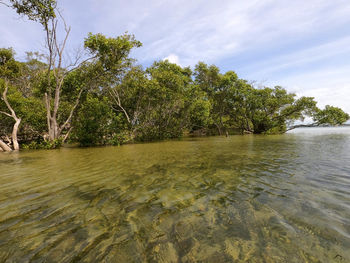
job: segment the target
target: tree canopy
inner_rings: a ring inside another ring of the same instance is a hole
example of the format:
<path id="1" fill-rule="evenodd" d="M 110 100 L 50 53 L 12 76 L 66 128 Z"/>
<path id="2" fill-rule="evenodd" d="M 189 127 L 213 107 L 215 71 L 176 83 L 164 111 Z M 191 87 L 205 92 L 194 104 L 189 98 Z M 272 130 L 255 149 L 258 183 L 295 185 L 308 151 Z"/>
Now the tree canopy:
<path id="1" fill-rule="evenodd" d="M 46 33 L 47 55 L 29 51 L 26 61 L 16 61 L 14 49 L 8 48 L 0 48 L 0 151 L 18 147 L 18 143 L 32 148 L 43 147 L 49 148 L 59 146 L 62 141 L 76 142 L 84 146 L 89 145 L 119 144 L 131 141 L 147 141 L 176 138 L 189 134 L 218 134 L 241 133 L 270 134 L 283 133 L 291 129 L 305 126 L 340 125 L 349 120 L 350 116 L 340 108 L 328 105 L 323 109 L 319 109 L 313 97 L 299 97 L 280 86 L 272 87 L 257 87 L 242 79 L 233 70 L 221 73 L 219 67 L 200 62 L 193 68 L 180 66 L 167 61 L 156 61 L 146 69 L 139 65 L 136 60 L 130 57 L 132 50 L 143 45 L 133 35 L 126 33 L 120 36 L 108 37 L 102 34 L 88 34 L 84 41 L 86 56 L 75 64 L 64 64 L 64 48 L 71 29 L 64 23 L 64 31 L 57 30 L 58 22 L 56 0 L 27 0 L 17 1 L 11 0 L 7 3 L 20 14 L 40 23 Z M 60 43 L 57 33 L 65 32 Z M 313 122 L 302 123 L 306 118 Z"/>
<path id="2" fill-rule="evenodd" d="M 54 0 L 9 0 L 9 5 L 14 9 L 15 9 L 18 14 L 26 16 L 30 20 L 39 22 L 43 25 L 47 24 L 49 20 L 56 17 L 55 8 L 56 10 L 57 2 Z"/>

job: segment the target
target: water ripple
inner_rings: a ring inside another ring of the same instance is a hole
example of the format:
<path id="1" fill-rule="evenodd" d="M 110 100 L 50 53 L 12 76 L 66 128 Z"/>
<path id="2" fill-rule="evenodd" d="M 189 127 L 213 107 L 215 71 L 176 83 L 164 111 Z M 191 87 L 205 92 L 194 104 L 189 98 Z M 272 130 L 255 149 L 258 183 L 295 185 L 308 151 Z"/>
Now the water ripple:
<path id="1" fill-rule="evenodd" d="M 23 152 L 12 155 L 0 155 L 0 164 L 2 169 L 0 191 L 0 262 L 234 262 L 350 262 L 350 135 L 334 134 L 315 136 L 308 134 L 288 134 L 281 136 L 245 136 L 206 138 L 169 142 L 101 148 Z"/>

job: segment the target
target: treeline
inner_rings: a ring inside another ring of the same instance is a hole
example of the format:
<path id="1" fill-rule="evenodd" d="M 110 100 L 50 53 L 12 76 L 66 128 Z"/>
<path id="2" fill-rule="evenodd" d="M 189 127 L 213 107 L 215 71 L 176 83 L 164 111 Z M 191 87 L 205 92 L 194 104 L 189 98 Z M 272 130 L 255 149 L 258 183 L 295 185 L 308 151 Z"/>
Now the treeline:
<path id="1" fill-rule="evenodd" d="M 144 69 L 129 57 L 131 50 L 142 45 L 131 35 L 127 34 L 114 38 L 109 38 L 101 34 L 89 34 L 84 41 L 85 52 L 83 57 L 67 60 L 64 56 L 64 49 L 71 29 L 64 24 L 65 34 L 60 42 L 57 37 L 59 20 L 56 16 L 56 2 L 48 0 L 36 1 L 10 1 L 9 5 L 20 14 L 25 15 L 30 19 L 41 23 L 45 32 L 48 54 L 28 53 L 26 61 L 16 61 L 14 51 L 10 48 L 0 48 L 0 89 L 1 93 L 0 112 L 0 151 L 18 150 L 21 144 L 31 148 L 58 148 L 62 142 L 77 142 L 81 145 L 116 145 L 132 141 L 147 141 L 181 137 L 186 133 L 211 134 L 225 134 L 235 129 L 242 133 L 264 133 L 268 134 L 283 133 L 295 127 L 294 123 L 307 117 L 312 118 L 313 122 L 310 126 L 343 124 L 350 116 L 337 107 L 327 106 L 322 110 L 317 108 L 314 99 L 310 97 L 298 98 L 281 87 L 265 87 L 257 88 L 245 80 L 239 78 L 234 71 L 221 73 L 218 67 L 200 62 L 193 69 L 176 65 L 166 61 L 155 61 L 152 66 Z"/>

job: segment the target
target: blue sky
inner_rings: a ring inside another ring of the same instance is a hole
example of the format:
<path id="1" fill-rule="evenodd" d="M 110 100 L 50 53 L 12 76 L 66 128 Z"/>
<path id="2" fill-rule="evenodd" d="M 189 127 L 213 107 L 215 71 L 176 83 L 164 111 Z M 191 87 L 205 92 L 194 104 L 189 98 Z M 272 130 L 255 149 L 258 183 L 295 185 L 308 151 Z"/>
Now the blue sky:
<path id="1" fill-rule="evenodd" d="M 120 0 L 60 0 L 59 6 L 68 23 L 72 28 L 69 45 L 69 50 L 73 51 L 82 45 L 83 40 L 88 32 L 101 33 L 111 36 L 117 36 L 127 31 L 134 34 L 143 43 L 143 47 L 132 53 L 144 67 L 156 60 L 167 58 L 172 62 L 185 66 L 193 66 L 199 61 L 218 65 L 223 71 L 234 70 L 243 78 L 267 86 L 281 85 L 290 91 L 295 92 L 300 96 L 314 96 L 321 107 L 327 104 L 341 107 L 350 113 L 350 0 L 245 0 L 218 0 L 214 1 L 196 0 L 149 0 L 145 1 L 137 0 L 124 1 Z M 40 25 L 18 17 L 13 10 L 0 5 L 0 47 L 14 47 L 20 60 L 24 58 L 25 51 L 45 51 L 42 31 Z"/>

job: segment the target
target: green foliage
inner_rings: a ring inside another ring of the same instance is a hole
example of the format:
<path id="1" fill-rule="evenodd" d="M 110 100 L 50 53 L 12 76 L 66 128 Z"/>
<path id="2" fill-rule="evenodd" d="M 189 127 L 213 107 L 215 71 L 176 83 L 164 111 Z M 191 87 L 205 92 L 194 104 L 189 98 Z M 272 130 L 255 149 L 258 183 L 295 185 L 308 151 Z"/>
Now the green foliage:
<path id="1" fill-rule="evenodd" d="M 23 128 L 22 131 L 27 133 L 28 137 L 31 133 L 41 134 L 45 132 L 47 127 L 46 126 L 46 111 L 41 99 L 36 98 L 34 97 L 30 97 L 25 99 L 25 101 L 22 105 L 18 112 L 19 112 L 20 116 L 22 116 L 22 124 Z"/>
<path id="2" fill-rule="evenodd" d="M 232 70 L 222 74 L 216 66 L 209 66 L 201 62 L 196 65 L 194 72 L 189 68 L 184 68 L 168 61 L 157 61 L 145 70 L 140 66 L 135 65 L 129 55 L 132 49 L 142 45 L 131 35 L 125 34 L 116 38 L 108 38 L 100 34 L 90 34 L 85 40 L 85 46 L 93 57 L 72 71 L 61 69 L 65 74 L 60 95 L 60 107 L 58 108 L 57 121 L 61 124 L 70 116 L 72 109 L 77 108 L 66 128 L 72 132 L 67 134 L 62 133 L 61 139 L 50 142 L 43 139 L 47 137 L 47 112 L 42 98 L 46 92 L 54 92 L 56 72 L 51 71 L 47 80 L 47 65 L 40 61 L 41 54 L 29 53 L 27 62 L 15 61 L 13 49 L 0 49 L 0 93 L 4 90 L 5 81 L 9 83 L 7 97 L 15 112 L 22 119 L 19 135 L 20 143 L 27 143 L 23 148 L 34 149 L 49 149 L 61 147 L 63 135 L 68 135 L 68 142 L 78 142 L 81 146 L 100 145 L 118 145 L 135 141 L 147 141 L 177 138 L 189 133 L 215 132 L 222 134 L 235 130 L 245 133 L 277 134 L 286 132 L 290 128 L 301 126 L 293 124 L 308 117 L 316 121 L 310 126 L 325 125 L 339 125 L 347 121 L 350 116 L 339 108 L 327 105 L 323 110 L 317 109 L 314 97 L 297 97 L 280 86 L 257 88 L 240 78 Z M 14 120 L 3 113 L 0 119 L 0 136 L 10 135 Z M 0 112 L 9 112 L 3 100 L 0 103 Z M 79 95 L 81 104 L 75 104 Z M 52 97 L 51 108 L 54 105 Z"/>
<path id="3" fill-rule="evenodd" d="M 222 134 L 232 128 L 237 128 L 243 131 L 245 129 L 250 130 L 251 121 L 247 117 L 247 104 L 250 86 L 243 80 L 239 79 L 236 73 L 232 71 L 229 71 L 224 74 L 221 74 L 216 66 L 209 66 L 201 62 L 195 67 L 195 82 L 198 86 L 206 95 L 206 100 L 210 102 L 210 116 L 206 121 L 211 124 L 208 127 L 217 129 L 219 134 Z"/>
<path id="4" fill-rule="evenodd" d="M 287 125 L 297 120 L 303 121 L 306 116 L 312 116 L 316 110 L 316 103 L 312 97 L 302 97 L 297 100 L 295 94 L 289 93 L 281 87 L 278 86 L 273 88 L 254 89 L 249 99 L 251 102 L 249 106 L 248 111 L 254 129 L 254 133 L 264 133 L 269 134 L 282 133 L 287 130 Z"/>
<path id="5" fill-rule="evenodd" d="M 89 33 L 87 38 L 85 38 L 84 45 L 87 50 L 97 58 L 104 70 L 109 71 L 118 71 L 122 66 L 129 65 L 132 60 L 128 58 L 130 52 L 133 48 L 142 46 L 141 42 L 136 40 L 133 35 L 125 34 L 116 38 L 109 38 L 101 34 L 95 34 Z"/>
<path id="6" fill-rule="evenodd" d="M 195 67 L 194 75 L 196 83 L 197 83 L 201 90 L 205 91 L 204 92 L 208 93 L 209 96 L 212 96 L 215 90 L 219 86 L 220 78 L 220 73 L 219 68 L 213 65 L 209 66 L 203 62 L 199 62 Z"/>
<path id="7" fill-rule="evenodd" d="M 143 141 L 165 139 L 172 138 L 181 137 L 187 125 L 188 108 L 186 97 L 192 81 L 191 78 L 191 72 L 189 68 L 182 68 L 175 64 L 170 63 L 167 61 L 160 61 L 155 63 L 145 71 L 148 75 L 146 83 L 147 87 L 144 89 L 145 93 L 145 99 L 143 100 L 144 110 L 139 117 L 140 121 L 139 125 L 136 128 L 136 138 Z"/>
<path id="8" fill-rule="evenodd" d="M 15 53 L 14 52 L 12 48 L 0 48 L 0 78 L 8 79 L 11 80 L 17 77 L 21 72 L 21 63 L 17 62 L 14 58 Z"/>
<path id="9" fill-rule="evenodd" d="M 15 86 L 10 85 L 7 95 L 7 98 L 10 104 L 15 111 L 17 116 L 21 118 L 21 124 L 19 132 L 22 139 L 25 140 L 35 137 L 40 136 L 46 129 L 46 113 L 45 108 L 41 100 L 37 98 L 33 97 L 25 97 L 21 91 Z M 13 128 L 14 120 L 10 117 L 4 115 L 0 115 L 0 134 L 10 134 Z M 9 112 L 9 111 L 3 100 L 0 100 L 0 111 L 5 112 Z M 4 88 L 3 86 L 3 82 L 0 78 L 0 93 L 2 94 Z"/>
<path id="10" fill-rule="evenodd" d="M 39 22 L 43 25 L 47 24 L 48 20 L 52 18 L 56 17 L 55 11 L 56 5 L 56 1 L 54 0 L 10 0 L 11 6 L 15 9 L 18 14 L 27 16 L 29 20 L 37 21 Z"/>
<path id="11" fill-rule="evenodd" d="M 319 125 L 324 124 L 333 125 L 333 126 L 342 124 L 349 120 L 350 118 L 349 114 L 346 113 L 341 109 L 337 107 L 326 105 L 325 109 L 321 110 L 320 110 L 315 114 L 314 119 Z"/>
<path id="12" fill-rule="evenodd" d="M 43 140 L 38 142 L 39 141 L 33 141 L 28 144 L 23 144 L 22 148 L 25 149 L 46 149 L 44 150 L 59 149 L 62 145 L 62 139 L 56 139 L 52 141 L 47 141 Z"/>
<path id="13" fill-rule="evenodd" d="M 118 133 L 114 135 L 113 136 L 107 143 L 107 144 L 115 146 L 119 146 L 123 144 L 125 144 L 129 142 L 132 142 L 133 140 L 132 136 L 126 131 L 123 131 L 125 132 Z"/>
<path id="14" fill-rule="evenodd" d="M 297 98 L 295 94 L 291 93 L 279 86 L 258 88 L 239 78 L 233 70 L 222 74 L 218 67 L 200 62 L 195 66 L 194 71 L 166 61 L 157 61 L 145 70 L 140 66 L 135 65 L 135 60 L 129 57 L 132 50 L 143 45 L 132 35 L 127 33 L 113 38 L 98 34 L 89 33 L 83 43 L 90 56 L 76 68 L 66 68 L 60 62 L 64 45 L 57 44 L 56 29 L 58 21 L 55 14 L 57 2 L 53 0 L 8 0 L 9 4 L 17 13 L 41 24 L 47 34 L 47 41 L 51 57 L 50 66 L 40 61 L 45 57 L 37 52 L 27 53 L 27 62 L 16 61 L 14 51 L 10 48 L 0 48 L 0 93 L 4 90 L 4 83 L 8 83 L 7 98 L 17 115 L 22 120 L 19 132 L 19 141 L 29 143 L 25 147 L 50 149 L 59 147 L 62 143 L 62 137 L 83 146 L 112 144 L 117 145 L 133 141 L 147 141 L 181 137 L 186 133 L 191 133 L 216 130 L 219 135 L 235 129 L 241 132 L 272 134 L 282 133 L 295 126 L 294 122 L 303 121 L 305 117 L 310 117 L 315 121 L 314 125 L 339 125 L 349 120 L 349 115 L 338 108 L 329 105 L 322 110 L 317 108 L 314 98 L 308 97 Z M 0 105 L 0 138 L 10 135 L 14 121 L 9 115 L 7 106 L 2 99 Z M 50 139 L 61 138 L 50 142 L 45 141 L 49 133 Z"/>
<path id="15" fill-rule="evenodd" d="M 200 90 L 198 86 L 192 85 L 189 90 L 186 97 L 186 105 L 188 105 L 188 128 L 190 132 L 200 129 L 205 129 L 211 124 L 212 120 L 210 115 L 212 108 L 210 101 L 208 100 L 206 92 Z"/>
<path id="16" fill-rule="evenodd" d="M 113 123 L 116 119 L 110 107 L 109 107 L 107 99 L 104 97 L 100 98 L 89 95 L 84 103 L 78 112 L 73 124 L 74 127 L 73 134 L 74 139 L 81 145 L 86 146 L 104 144 L 106 144 L 109 139 L 114 132 L 110 130 L 113 126 Z"/>
<path id="17" fill-rule="evenodd" d="M 45 109 L 41 100 L 33 96 L 32 90 L 33 86 L 33 79 L 36 72 L 33 68 L 33 62 L 25 63 L 16 61 L 14 57 L 14 51 L 10 48 L 8 49 L 0 49 L 0 92 L 3 93 L 5 80 L 9 81 L 9 89 L 7 93 L 7 98 L 11 106 L 15 111 L 18 117 L 22 119 L 20 130 L 22 137 L 26 137 L 43 132 L 45 128 Z M 5 116 L 6 117 L 1 116 L 0 121 L 0 125 L 2 128 L 2 134 L 9 134 L 12 128 L 14 121 L 12 118 Z M 0 111 L 10 112 L 2 99 L 0 102 Z"/>

